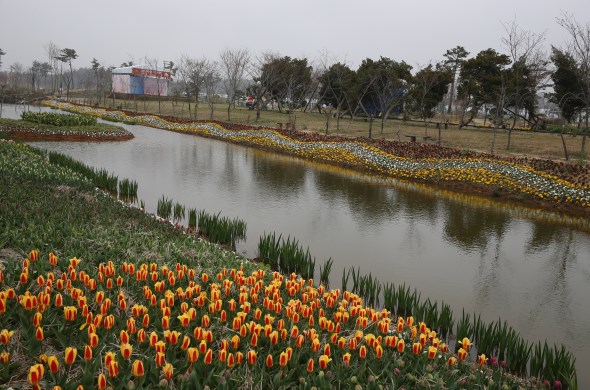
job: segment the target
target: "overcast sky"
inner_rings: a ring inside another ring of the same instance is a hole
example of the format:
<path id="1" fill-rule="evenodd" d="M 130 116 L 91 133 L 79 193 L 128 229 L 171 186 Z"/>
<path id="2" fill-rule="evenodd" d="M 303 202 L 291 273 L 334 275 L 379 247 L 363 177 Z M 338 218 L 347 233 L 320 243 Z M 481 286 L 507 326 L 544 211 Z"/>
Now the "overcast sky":
<path id="1" fill-rule="evenodd" d="M 590 22 L 590 0 L 416 0 L 412 1 L 378 0 L 355 1 L 351 0 L 218 0 L 204 1 L 104 0 L 98 1 L 76 0 L 0 0 L 0 48 L 7 53 L 2 59 L 4 69 L 17 62 L 28 68 L 33 60 L 48 61 L 44 46 L 51 41 L 61 48 L 73 48 L 80 57 L 73 62 L 75 67 L 89 67 L 93 56 L 104 66 L 118 66 L 124 62 L 142 63 L 146 56 L 152 59 L 177 61 L 182 54 L 200 58 L 216 59 L 222 49 L 248 49 L 254 56 L 268 50 L 293 57 L 305 57 L 315 61 L 326 52 L 333 60 L 345 62 L 355 69 L 366 57 L 377 59 L 381 55 L 416 66 L 441 60 L 446 50 L 461 45 L 473 54 L 490 47 L 505 52 L 500 39 L 505 33 L 503 25 L 515 20 L 522 29 L 538 33 L 546 33 L 545 46 L 565 46 L 568 36 L 555 20 L 564 13 L 573 14 L 580 23 Z"/>

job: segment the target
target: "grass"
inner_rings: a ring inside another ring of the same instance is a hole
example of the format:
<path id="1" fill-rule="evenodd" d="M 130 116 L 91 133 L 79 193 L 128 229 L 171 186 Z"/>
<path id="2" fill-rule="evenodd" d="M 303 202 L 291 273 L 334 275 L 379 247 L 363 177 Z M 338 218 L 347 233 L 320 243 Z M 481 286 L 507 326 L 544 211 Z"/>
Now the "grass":
<path id="1" fill-rule="evenodd" d="M 544 159 L 564 159 L 564 153 L 560 134 L 546 132 L 514 131 L 510 134 L 510 149 L 506 149 L 508 145 L 509 131 L 501 129 L 497 131 L 495 153 L 508 156 L 532 156 Z M 440 118 L 435 118 L 426 132 L 423 122 L 392 119 L 386 121 L 382 133 L 379 121 L 373 122 L 372 137 L 398 141 L 408 141 L 407 135 L 416 135 L 418 142 L 423 142 L 422 137 L 427 134 L 432 138 L 425 143 L 438 144 L 438 132 L 434 122 L 438 121 L 445 122 Z M 493 129 L 468 127 L 461 129 L 451 124 L 447 129 L 442 128 L 440 144 L 443 146 L 487 152 L 491 149 L 493 137 Z M 256 126 L 279 127 L 278 123 L 286 123 L 290 120 L 288 114 L 270 110 L 261 112 L 261 118 L 257 121 L 255 112 L 239 106 L 231 111 L 231 122 Z M 329 134 L 334 134 L 353 137 L 368 137 L 370 123 L 363 118 L 356 118 L 352 121 L 348 118 L 341 119 L 339 129 L 336 129 L 336 121 L 333 117 L 330 121 Z M 319 133 L 325 133 L 326 115 L 316 112 L 296 112 L 296 129 Z M 181 101 L 174 106 L 170 101 L 162 101 L 161 114 L 189 118 L 187 104 Z M 564 137 L 571 159 L 575 160 L 581 149 L 582 136 L 568 134 Z M 138 103 L 137 109 L 139 112 L 158 113 L 158 101 L 147 101 Z M 213 120 L 228 121 L 226 105 L 220 104 L 215 107 Z M 130 101 L 116 99 L 114 107 L 120 106 L 124 109 L 134 111 L 136 107 Z M 210 117 L 206 104 L 200 104 L 197 119 L 207 121 Z M 476 123 L 483 125 L 483 120 L 477 118 Z M 111 99 L 107 108 L 113 108 Z M 459 119 L 452 116 L 451 121 Z"/>

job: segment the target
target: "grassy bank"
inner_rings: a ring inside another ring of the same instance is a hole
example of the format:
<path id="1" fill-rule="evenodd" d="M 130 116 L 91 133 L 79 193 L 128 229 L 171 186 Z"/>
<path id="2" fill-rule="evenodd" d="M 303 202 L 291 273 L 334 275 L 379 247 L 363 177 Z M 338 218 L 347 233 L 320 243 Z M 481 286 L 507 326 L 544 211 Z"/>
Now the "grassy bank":
<path id="1" fill-rule="evenodd" d="M 253 387 L 342 388 L 505 388 L 536 387 L 534 382 L 520 380 L 508 362 L 477 354 L 469 339 L 453 343 L 406 314 L 401 318 L 387 311 L 367 308 L 356 294 L 319 287 L 295 275 L 285 276 L 257 267 L 236 255 L 205 242 L 168 223 L 161 222 L 96 190 L 87 177 L 49 162 L 44 154 L 22 145 L 0 141 L 0 244 L 2 248 L 0 289 L 0 383 L 11 387 L 37 381 L 45 387 L 75 388 L 81 382 L 86 388 L 101 387 L 103 382 L 114 388 L 159 386 L 173 388 L 249 388 Z M 542 361 L 535 363 L 545 377 L 575 389 L 575 371 Z"/>

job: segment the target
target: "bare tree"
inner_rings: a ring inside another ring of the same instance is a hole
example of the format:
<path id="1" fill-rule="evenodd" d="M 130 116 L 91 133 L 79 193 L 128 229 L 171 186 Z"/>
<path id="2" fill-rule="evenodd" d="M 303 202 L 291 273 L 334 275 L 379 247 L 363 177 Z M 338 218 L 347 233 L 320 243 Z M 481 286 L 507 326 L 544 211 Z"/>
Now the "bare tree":
<path id="1" fill-rule="evenodd" d="M 66 86 L 67 90 L 66 99 L 69 100 L 70 86 L 73 90 L 74 86 L 73 71 L 72 65 L 72 61 L 78 57 L 78 55 L 74 49 L 66 48 L 61 50 L 60 55 L 56 58 L 63 63 L 68 63 L 70 71 L 69 77 L 65 78 L 66 82 Z"/>
<path id="2" fill-rule="evenodd" d="M 250 55 L 247 49 L 240 49 L 232 50 L 228 49 L 220 53 L 220 61 L 221 73 L 224 79 L 224 88 L 228 98 L 227 120 L 230 121 L 230 113 L 232 106 L 234 106 L 236 94 L 240 88 L 244 75 L 247 66 L 250 61 Z"/>
<path id="3" fill-rule="evenodd" d="M 14 63 L 10 66 L 9 81 L 10 84 L 13 89 L 17 89 L 22 86 L 22 81 L 24 70 L 24 68 L 22 64 L 18 62 L 17 62 L 15 63 Z"/>
<path id="4" fill-rule="evenodd" d="M 513 115 L 513 122 L 508 131 L 508 140 L 506 150 L 510 149 L 511 143 L 511 134 L 519 117 L 530 123 L 536 123 L 535 106 L 537 92 L 548 76 L 547 67 L 548 62 L 541 46 L 545 38 L 545 32 L 539 34 L 521 29 L 515 21 L 503 24 L 506 34 L 502 39 L 503 44 L 510 54 L 512 62 L 512 72 L 510 86 L 505 109 Z M 526 115 L 520 114 L 523 107 L 526 111 Z"/>
<path id="5" fill-rule="evenodd" d="M 571 56 L 576 62 L 577 67 L 576 72 L 577 81 L 580 86 L 580 94 L 579 98 L 584 102 L 584 114 L 585 126 L 581 146 L 581 153 L 584 158 L 586 156 L 585 145 L 588 132 L 590 111 L 590 21 L 583 24 L 579 23 L 571 14 L 564 14 L 557 19 L 557 23 L 567 31 L 570 37 L 570 41 L 568 44 L 568 51 Z"/>
<path id="6" fill-rule="evenodd" d="M 156 58 L 150 58 L 146 57 L 145 60 L 146 64 L 150 66 L 152 69 L 156 71 L 156 91 L 158 99 L 158 113 L 162 114 L 161 113 L 161 96 L 164 91 L 164 87 L 167 86 L 168 79 L 161 74 L 158 70 L 158 66 L 159 60 Z M 167 69 L 171 67 L 168 66 Z"/>
<path id="7" fill-rule="evenodd" d="M 35 92 L 39 87 L 39 78 L 41 77 L 42 65 L 40 61 L 34 60 L 32 64 L 31 68 L 29 68 L 29 74 L 31 78 L 31 88 L 32 92 Z"/>
<path id="8" fill-rule="evenodd" d="M 180 64 L 178 68 L 181 82 L 183 84 L 189 103 L 189 115 L 191 110 L 190 103 L 191 95 L 194 96 L 195 102 L 195 109 L 194 118 L 198 120 L 198 109 L 199 97 L 201 93 L 207 71 L 211 68 L 211 61 L 205 58 L 199 59 L 199 60 L 191 58 L 185 55 L 183 55 L 180 60 Z"/>
<path id="9" fill-rule="evenodd" d="M 217 87 L 221 79 L 219 73 L 219 66 L 216 62 L 212 61 L 207 61 L 206 68 L 204 74 L 203 81 L 203 85 L 205 92 L 206 100 L 209 107 L 210 120 L 213 120 L 214 111 L 215 107 L 215 103 L 217 103 L 216 93 Z"/>
<path id="10" fill-rule="evenodd" d="M 61 50 L 56 44 L 51 41 L 47 44 L 44 47 L 47 57 L 48 62 L 51 67 L 51 83 L 52 92 L 56 91 L 58 84 L 58 80 L 57 76 L 59 69 L 59 61 L 57 58 Z"/>

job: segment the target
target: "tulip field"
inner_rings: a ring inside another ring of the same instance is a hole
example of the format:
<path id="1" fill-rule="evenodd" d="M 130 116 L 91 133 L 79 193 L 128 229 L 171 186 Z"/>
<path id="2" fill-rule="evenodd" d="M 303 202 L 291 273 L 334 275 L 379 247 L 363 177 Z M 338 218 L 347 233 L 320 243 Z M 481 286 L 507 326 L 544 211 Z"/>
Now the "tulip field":
<path id="1" fill-rule="evenodd" d="M 50 161 L 43 152 L 15 142 L 0 140 L 0 313 L 0 388 L 82 389 L 171 388 L 265 389 L 270 388 L 326 389 L 412 389 L 416 388 L 463 389 L 577 388 L 574 362 L 569 354 L 550 349 L 538 352 L 530 370 L 518 368 L 501 353 L 490 357 L 478 352 L 477 341 L 463 336 L 457 340 L 406 313 L 400 314 L 368 305 L 358 295 L 346 290 L 332 289 L 296 274 L 280 274 L 203 240 L 179 226 L 158 219 L 95 188 L 92 179 Z M 536 367 L 534 378 L 523 378 Z"/>
<path id="2" fill-rule="evenodd" d="M 523 381 L 503 371 L 502 363 L 480 354 L 471 361 L 471 342 L 466 338 L 458 342 L 456 354 L 427 324 L 414 322 L 412 317 L 398 317 L 387 311 L 365 307 L 359 297 L 347 291 L 328 290 L 294 274 L 286 276 L 260 269 L 247 273 L 243 267 L 227 269 L 211 274 L 183 262 L 167 264 L 108 260 L 96 266 L 74 257 L 67 259 L 33 250 L 16 267 L 4 269 L 0 274 L 3 289 L 0 293 L 0 323 L 6 327 L 0 331 L 1 377 L 4 384 L 26 374 L 26 381 L 35 388 L 108 388 L 136 388 L 159 385 L 168 388 L 231 388 L 270 387 L 331 388 L 334 384 L 345 388 L 368 387 L 471 387 L 476 384 L 492 386 L 496 383 L 515 388 Z"/>

